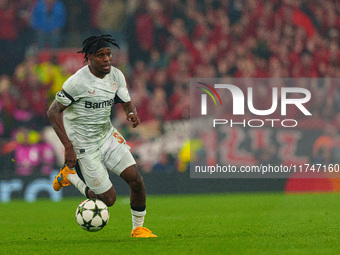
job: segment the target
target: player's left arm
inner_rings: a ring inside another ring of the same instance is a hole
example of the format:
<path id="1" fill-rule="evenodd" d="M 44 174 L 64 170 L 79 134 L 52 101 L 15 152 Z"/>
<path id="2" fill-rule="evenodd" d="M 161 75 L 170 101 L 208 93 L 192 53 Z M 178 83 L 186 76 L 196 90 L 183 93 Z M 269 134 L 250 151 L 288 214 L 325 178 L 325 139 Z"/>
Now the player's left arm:
<path id="1" fill-rule="evenodd" d="M 131 101 L 127 102 L 122 102 L 121 104 L 125 112 L 127 117 L 126 119 L 131 122 L 132 122 L 132 126 L 133 128 L 137 127 L 140 123 L 140 120 L 137 114 L 136 108 L 132 103 Z"/>
<path id="2" fill-rule="evenodd" d="M 115 99 L 115 103 L 120 103 L 122 106 L 124 110 L 127 117 L 125 118 L 129 121 L 132 122 L 132 126 L 133 128 L 137 127 L 140 123 L 140 120 L 137 114 L 136 107 L 132 104 L 130 96 L 128 91 L 126 82 L 125 78 L 123 74 L 119 69 L 115 69 L 116 71 L 116 75 L 118 82 L 118 89 L 116 93 Z"/>

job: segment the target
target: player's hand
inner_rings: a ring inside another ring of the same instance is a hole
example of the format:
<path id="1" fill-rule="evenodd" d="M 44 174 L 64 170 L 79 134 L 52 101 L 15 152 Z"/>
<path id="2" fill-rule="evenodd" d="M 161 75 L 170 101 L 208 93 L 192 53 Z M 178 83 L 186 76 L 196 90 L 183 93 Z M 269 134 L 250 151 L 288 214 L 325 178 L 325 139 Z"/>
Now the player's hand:
<path id="1" fill-rule="evenodd" d="M 70 148 L 65 148 L 65 164 L 70 168 L 74 168 L 76 164 L 77 160 L 77 156 L 73 148 L 74 147 L 68 147 Z"/>
<path id="2" fill-rule="evenodd" d="M 132 128 L 136 128 L 140 123 L 140 119 L 139 119 L 138 115 L 137 115 L 133 113 L 132 113 L 128 115 L 126 119 L 131 122 L 132 122 Z"/>

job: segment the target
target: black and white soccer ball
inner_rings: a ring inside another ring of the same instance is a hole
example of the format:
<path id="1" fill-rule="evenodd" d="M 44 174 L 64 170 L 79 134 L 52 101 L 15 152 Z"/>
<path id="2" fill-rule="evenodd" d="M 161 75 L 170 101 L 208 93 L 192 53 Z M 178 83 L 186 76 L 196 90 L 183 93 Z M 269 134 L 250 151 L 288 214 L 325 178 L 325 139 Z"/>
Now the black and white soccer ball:
<path id="1" fill-rule="evenodd" d="M 81 228 L 87 231 L 91 232 L 95 232 L 100 230 L 105 227 L 109 220 L 109 212 L 107 207 L 105 203 L 98 199 L 88 199 L 80 203 L 78 207 L 77 207 L 76 214 L 75 214 L 77 222 Z"/>

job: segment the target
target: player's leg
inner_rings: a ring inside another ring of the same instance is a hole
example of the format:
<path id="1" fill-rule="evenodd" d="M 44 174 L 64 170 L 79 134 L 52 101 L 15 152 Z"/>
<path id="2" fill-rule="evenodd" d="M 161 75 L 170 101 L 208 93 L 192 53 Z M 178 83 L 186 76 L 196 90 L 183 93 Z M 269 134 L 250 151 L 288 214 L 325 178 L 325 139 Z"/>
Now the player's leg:
<path id="1" fill-rule="evenodd" d="M 59 174 L 55 178 L 53 182 L 53 187 L 55 191 L 59 191 L 62 187 L 71 185 L 72 184 L 85 196 L 88 198 L 98 198 L 102 200 L 102 201 L 106 201 L 107 206 L 113 205 L 116 198 L 116 194 L 114 188 L 112 187 L 106 192 L 102 194 L 97 195 L 85 184 L 85 180 L 84 180 L 80 171 L 80 169 L 75 171 L 74 169 L 71 169 L 64 165 L 60 170 Z M 79 167 L 78 162 L 76 168 Z"/>
<path id="2" fill-rule="evenodd" d="M 111 187 L 106 191 L 100 194 L 97 194 L 85 184 L 85 181 L 81 174 L 70 174 L 69 173 L 68 178 L 73 185 L 84 195 L 88 198 L 92 198 L 93 199 L 97 198 L 101 200 L 109 207 L 113 205 L 115 203 L 116 199 L 116 193 L 114 188 L 111 184 Z"/>
<path id="3" fill-rule="evenodd" d="M 76 175 L 69 175 L 70 182 L 85 196 L 88 198 L 91 198 L 94 199 L 99 197 L 85 184 L 85 180 L 83 176 L 82 171 L 80 167 L 78 160 L 77 163 L 75 167 Z M 116 196 L 114 191 L 114 197 Z M 102 201 L 104 201 L 103 198 Z"/>
<path id="4" fill-rule="evenodd" d="M 55 191 L 59 191 L 62 187 L 71 185 L 72 184 L 85 196 L 89 198 L 95 198 L 95 195 L 93 191 L 89 189 L 86 185 L 83 177 L 80 170 L 78 162 L 75 168 L 70 168 L 64 164 L 61 168 L 59 173 L 55 178 L 53 182 L 53 187 Z"/>
<path id="5" fill-rule="evenodd" d="M 139 172 L 135 161 L 129 150 L 123 157 L 117 165 L 112 171 L 119 175 L 129 185 L 130 189 L 130 204 L 131 208 L 132 220 L 133 229 L 131 235 L 133 237 L 157 237 L 148 229 L 143 226 L 144 222 L 144 218 L 146 214 L 146 194 L 144 182 L 142 177 Z"/>
<path id="6" fill-rule="evenodd" d="M 131 208 L 132 220 L 133 229 L 143 226 L 144 222 L 144 218 L 146 213 L 146 195 L 144 183 L 142 178 L 137 169 L 137 164 L 128 167 L 121 173 L 120 178 L 121 176 L 130 187 L 130 204 Z"/>
<path id="7" fill-rule="evenodd" d="M 111 188 L 107 191 L 103 193 L 99 194 L 95 194 L 93 191 L 93 193 L 96 197 L 97 198 L 103 201 L 108 207 L 113 206 L 116 200 L 116 192 L 113 186 L 111 186 Z"/>
<path id="8" fill-rule="evenodd" d="M 120 175 L 130 187 L 130 203 L 133 208 L 145 209 L 146 199 L 146 194 L 145 187 L 142 176 L 140 174 L 137 168 L 137 167 L 136 163 L 126 168 Z"/>
<path id="9" fill-rule="evenodd" d="M 97 198 L 103 201 L 106 205 L 110 207 L 115 203 L 116 199 L 116 192 L 110 180 L 106 167 L 103 165 L 101 152 L 97 152 L 82 158 L 78 159 L 80 171 L 79 175 L 83 177 L 84 182 L 87 186 L 85 189 L 85 193 L 88 198 Z"/>
<path id="10" fill-rule="evenodd" d="M 77 160 L 76 171 L 65 166 L 61 170 L 59 174 L 55 179 L 53 183 L 53 187 L 56 191 L 60 190 L 63 186 L 67 186 L 72 183 L 82 194 L 88 198 L 97 198 L 103 201 L 107 206 L 111 206 L 115 203 L 116 197 L 116 193 L 114 188 L 109 178 L 108 173 L 101 160 L 102 156 L 100 151 L 94 153 L 86 155 L 87 156 Z"/>
<path id="11" fill-rule="evenodd" d="M 146 205 L 145 207 L 146 196 L 144 184 L 142 177 L 138 171 L 136 163 L 130 151 L 129 152 L 130 147 L 126 144 L 124 138 L 122 142 L 122 137 L 116 129 L 114 133 L 119 135 L 113 135 L 108 138 L 106 143 L 102 146 L 101 150 L 103 153 L 104 163 L 105 167 L 116 174 L 121 177 L 126 181 L 130 188 L 130 199 L 133 229 L 131 235 L 133 237 L 158 237 L 152 234 L 151 231 L 144 227 L 143 228 L 144 219 L 146 212 Z"/>
<path id="12" fill-rule="evenodd" d="M 99 194 L 95 194 L 85 183 L 77 174 L 69 174 L 68 176 L 68 180 L 84 195 L 88 198 L 92 198 L 93 199 L 97 198 L 101 200 L 109 207 L 113 205 L 115 203 L 116 199 L 116 193 L 114 187 L 112 186 L 106 192 Z"/>

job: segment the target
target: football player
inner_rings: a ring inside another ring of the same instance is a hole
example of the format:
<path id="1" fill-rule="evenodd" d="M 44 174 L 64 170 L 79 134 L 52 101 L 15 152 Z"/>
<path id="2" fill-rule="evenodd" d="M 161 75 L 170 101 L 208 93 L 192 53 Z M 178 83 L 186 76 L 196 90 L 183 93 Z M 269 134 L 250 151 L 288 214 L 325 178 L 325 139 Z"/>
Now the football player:
<path id="1" fill-rule="evenodd" d="M 143 226 L 146 209 L 146 194 L 143 179 L 138 170 L 136 163 L 124 138 L 112 124 L 110 119 L 111 107 L 120 102 L 125 112 L 127 121 L 131 122 L 134 129 L 141 123 L 136 110 L 131 100 L 123 73 L 111 65 L 112 57 L 111 45 L 119 47 L 113 38 L 109 34 L 100 36 L 92 36 L 84 40 L 82 50 L 78 52 L 84 54 L 84 58 L 89 64 L 80 69 L 63 84 L 62 90 L 58 92 L 47 113 L 50 122 L 65 149 L 65 164 L 56 177 L 53 183 L 54 190 L 58 191 L 63 187 L 72 184 L 84 195 L 88 198 L 97 198 L 101 200 L 108 206 L 112 206 L 116 199 L 116 192 L 109 178 L 108 170 L 113 172 L 122 178 L 130 186 L 130 201 L 133 227 L 130 237 L 157 237 L 148 229 Z"/>

